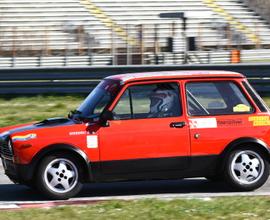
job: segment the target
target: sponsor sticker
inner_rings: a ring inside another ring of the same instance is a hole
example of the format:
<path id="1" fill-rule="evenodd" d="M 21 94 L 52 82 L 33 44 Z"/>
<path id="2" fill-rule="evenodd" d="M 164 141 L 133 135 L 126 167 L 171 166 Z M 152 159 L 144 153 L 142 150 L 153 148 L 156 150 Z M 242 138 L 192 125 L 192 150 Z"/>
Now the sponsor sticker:
<path id="1" fill-rule="evenodd" d="M 196 119 L 189 119 L 190 128 L 192 129 L 197 128 L 195 129 L 206 128 L 216 128 L 217 126 L 217 122 L 216 118 L 198 118 Z"/>
<path id="2" fill-rule="evenodd" d="M 12 141 L 25 141 L 36 138 L 38 136 L 36 134 L 32 133 L 30 134 L 29 134 L 21 136 L 14 136 L 12 137 Z"/>
<path id="3" fill-rule="evenodd" d="M 234 107 L 233 108 L 233 112 L 249 112 L 250 111 L 250 107 L 244 104 L 239 104 Z"/>
<path id="4" fill-rule="evenodd" d="M 254 124 L 252 125 L 254 126 L 268 126 L 270 125 L 270 121 L 269 116 L 252 116 L 247 119 Z"/>
<path id="5" fill-rule="evenodd" d="M 84 131 L 72 131 L 74 132 L 69 132 L 69 135 L 72 136 L 80 135 L 84 135 L 88 132 Z"/>
<path id="6" fill-rule="evenodd" d="M 241 119 L 227 119 L 223 120 L 217 120 L 217 125 L 220 126 L 239 126 L 243 124 L 243 120 Z"/>
<path id="7" fill-rule="evenodd" d="M 98 148 L 98 136 L 96 135 L 87 135 L 87 148 Z"/>

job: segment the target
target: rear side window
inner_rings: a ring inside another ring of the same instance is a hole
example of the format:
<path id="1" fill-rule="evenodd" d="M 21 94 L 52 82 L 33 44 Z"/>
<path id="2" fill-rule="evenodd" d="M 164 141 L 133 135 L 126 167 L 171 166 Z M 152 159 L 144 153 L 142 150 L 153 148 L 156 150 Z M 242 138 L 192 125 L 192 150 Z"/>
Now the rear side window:
<path id="1" fill-rule="evenodd" d="M 222 81 L 223 82 L 200 82 L 188 83 L 186 86 L 186 93 L 188 105 L 188 110 L 189 114 L 194 116 L 198 115 L 216 115 L 239 114 L 245 114 L 254 112 L 253 108 L 243 93 L 240 89 L 235 83 Z"/>
<path id="2" fill-rule="evenodd" d="M 268 112 L 268 110 L 262 99 L 260 97 L 255 91 L 247 82 L 243 82 L 243 84 L 245 88 L 256 104 L 262 113 L 263 112 Z"/>

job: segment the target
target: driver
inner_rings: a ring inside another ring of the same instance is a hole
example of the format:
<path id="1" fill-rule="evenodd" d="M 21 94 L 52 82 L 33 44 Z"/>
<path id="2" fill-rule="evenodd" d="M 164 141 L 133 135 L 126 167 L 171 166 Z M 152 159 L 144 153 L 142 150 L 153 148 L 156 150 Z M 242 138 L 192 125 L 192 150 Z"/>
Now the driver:
<path id="1" fill-rule="evenodd" d="M 149 118 L 152 117 L 159 117 L 157 118 L 175 116 L 178 114 L 179 110 L 179 100 L 177 103 L 177 95 L 173 88 L 171 87 L 165 88 L 167 87 L 157 87 L 150 95 L 150 107 Z"/>

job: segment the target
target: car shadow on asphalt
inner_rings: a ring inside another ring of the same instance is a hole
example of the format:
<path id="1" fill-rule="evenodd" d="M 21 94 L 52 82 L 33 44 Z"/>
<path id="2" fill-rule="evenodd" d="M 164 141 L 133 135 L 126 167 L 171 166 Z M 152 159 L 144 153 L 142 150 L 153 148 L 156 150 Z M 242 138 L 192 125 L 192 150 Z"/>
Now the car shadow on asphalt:
<path id="1" fill-rule="evenodd" d="M 171 180 L 149 181 L 116 182 L 114 183 L 103 183 L 85 184 L 82 190 L 76 197 L 81 197 L 83 198 L 90 197 L 90 198 L 102 196 L 102 197 L 111 196 L 121 196 L 153 194 L 184 194 L 209 193 L 211 197 L 211 193 L 216 193 L 231 192 L 229 188 L 225 184 L 221 182 L 212 182 L 205 179 L 185 179 L 183 180 Z M 47 201 L 48 199 L 40 194 L 39 192 L 30 188 L 26 186 L 13 184 L 0 184 L 0 201 L 4 202 L 21 201 Z"/>

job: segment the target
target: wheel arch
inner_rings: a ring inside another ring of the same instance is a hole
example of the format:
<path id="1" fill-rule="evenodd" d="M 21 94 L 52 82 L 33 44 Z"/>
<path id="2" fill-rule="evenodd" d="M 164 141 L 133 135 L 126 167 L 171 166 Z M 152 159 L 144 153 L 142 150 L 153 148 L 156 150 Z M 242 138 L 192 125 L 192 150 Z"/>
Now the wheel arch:
<path id="1" fill-rule="evenodd" d="M 90 162 L 86 154 L 80 149 L 69 144 L 64 144 L 60 143 L 58 144 L 53 144 L 48 146 L 44 148 L 34 156 L 31 162 L 31 170 L 29 170 L 29 179 L 33 179 L 35 174 L 35 171 L 43 158 L 51 154 L 61 152 L 61 153 L 65 152 L 74 155 L 78 160 L 82 166 L 83 168 L 83 181 L 87 182 L 92 180 L 92 174 L 90 164 Z"/>
<path id="2" fill-rule="evenodd" d="M 252 146 L 263 153 L 268 161 L 269 163 L 270 161 L 270 150 L 267 144 L 263 141 L 262 140 L 250 137 L 241 137 L 243 138 L 239 138 L 233 141 L 228 144 L 220 155 L 220 158 L 219 171 L 224 169 L 225 164 L 225 160 L 229 154 L 231 152 L 244 146 Z"/>

